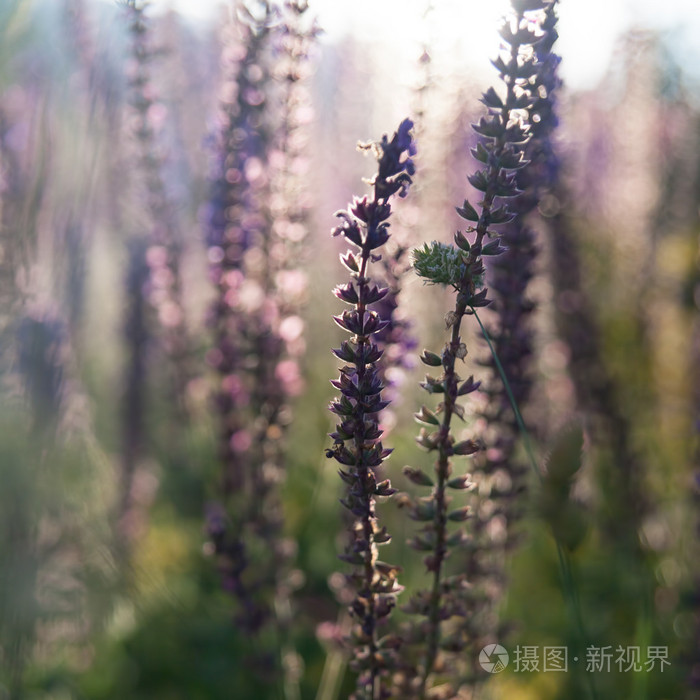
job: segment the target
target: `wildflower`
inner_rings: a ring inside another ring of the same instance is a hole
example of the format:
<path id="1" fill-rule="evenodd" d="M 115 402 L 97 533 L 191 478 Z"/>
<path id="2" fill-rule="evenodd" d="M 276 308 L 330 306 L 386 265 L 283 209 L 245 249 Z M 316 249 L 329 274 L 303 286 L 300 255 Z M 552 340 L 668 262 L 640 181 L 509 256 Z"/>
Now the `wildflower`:
<path id="1" fill-rule="evenodd" d="M 471 540 L 464 530 L 448 531 L 448 522 L 462 523 L 473 515 L 467 506 L 452 508 L 449 491 L 470 489 L 474 484 L 466 474 L 453 480 L 453 457 L 474 455 L 484 447 L 480 440 L 458 440 L 452 431 L 452 416 L 465 420 L 465 410 L 458 400 L 476 390 L 480 384 L 471 377 L 463 381 L 457 372 L 457 360 L 465 361 L 468 350 L 459 333 L 464 317 L 491 303 L 484 282 L 484 258 L 498 256 L 504 252 L 497 226 L 511 222 L 516 213 L 512 203 L 522 193 L 517 175 L 527 164 L 523 151 L 531 135 L 524 116 L 534 101 L 532 78 L 541 70 L 536 54 L 531 48 L 542 37 L 539 29 L 532 26 L 524 14 L 533 12 L 539 24 L 544 23 L 546 2 L 515 2 L 515 14 L 502 26 L 501 35 L 508 48 L 493 62 L 507 90 L 503 97 L 490 87 L 481 98 L 489 113 L 472 126 L 480 138 L 472 153 L 483 167 L 468 177 L 470 184 L 483 195 L 477 209 L 467 199 L 456 212 L 470 224 L 465 233 L 456 232 L 453 247 L 434 242 L 414 251 L 414 269 L 426 282 L 453 287 L 456 293 L 455 307 L 445 319 L 450 336 L 441 353 L 425 352 L 421 358 L 426 365 L 444 369 L 440 376 L 427 375 L 421 386 L 430 394 L 437 394 L 440 400 L 436 412 L 423 405 L 415 418 L 425 425 L 416 441 L 428 451 L 436 453 L 435 478 L 414 468 L 405 473 L 413 483 L 432 486 L 431 496 L 421 499 L 407 497 L 403 502 L 410 517 L 424 524 L 411 541 L 411 547 L 426 553 L 424 562 L 432 577 L 432 588 L 413 598 L 406 609 L 425 616 L 425 651 L 412 668 L 403 669 L 402 688 L 403 695 L 425 698 L 429 690 L 433 672 L 437 665 L 457 676 L 455 664 L 468 642 L 470 605 L 465 587 L 475 584 L 463 574 L 447 577 L 444 569 L 450 550 L 464 548 Z M 452 616 L 462 620 L 453 625 L 454 633 L 448 638 L 443 635 L 443 623 Z M 415 683 L 406 682 L 405 678 L 415 674 Z"/>
<path id="2" fill-rule="evenodd" d="M 528 110 L 528 128 L 530 136 L 522 155 L 529 165 L 517 171 L 517 186 L 522 194 L 509 205 L 516 217 L 503 227 L 501 238 L 507 251 L 491 260 L 487 273 L 488 282 L 495 295 L 487 331 L 517 405 L 522 410 L 528 400 L 532 386 L 533 333 L 529 321 L 536 306 L 527 293 L 538 251 L 534 231 L 530 228 L 528 218 L 536 209 L 541 198 L 551 188 L 560 166 L 552 143 L 552 134 L 558 122 L 555 110 L 557 93 L 560 83 L 557 73 L 560 58 L 550 50 L 557 37 L 555 3 L 544 6 L 539 28 L 543 33 L 534 47 L 537 70 L 531 79 L 532 102 Z M 497 618 L 495 610 L 502 588 L 502 548 L 511 549 L 516 543 L 516 525 L 523 512 L 522 497 L 529 466 L 517 458 L 516 451 L 520 430 L 501 375 L 490 352 L 483 364 L 490 368 L 490 376 L 481 388 L 490 399 L 481 412 L 487 422 L 489 448 L 482 466 L 482 473 L 498 485 L 475 511 L 472 575 L 481 582 L 481 605 L 475 610 L 471 624 L 475 651 L 495 635 Z M 488 533 L 497 519 L 505 527 L 504 542 L 493 542 Z"/>
<path id="3" fill-rule="evenodd" d="M 210 199 L 203 211 L 210 265 L 210 277 L 218 292 L 207 319 L 214 332 L 214 350 L 207 356 L 219 379 L 214 403 L 220 418 L 220 458 L 223 465 L 222 503 L 210 505 L 207 526 L 224 587 L 238 601 L 237 623 L 250 634 L 256 634 L 273 616 L 273 599 L 276 583 L 275 558 L 279 542 L 273 534 L 263 547 L 256 533 L 278 533 L 278 508 L 272 497 L 272 484 L 262 468 L 261 440 L 250 414 L 259 417 L 258 425 L 277 410 L 267 405 L 271 386 L 275 393 L 274 406 L 278 405 L 277 393 L 282 385 L 275 376 L 282 340 L 270 329 L 270 319 L 277 321 L 277 310 L 264 285 L 246 268 L 246 255 L 262 250 L 271 228 L 264 202 L 268 196 L 269 100 L 270 73 L 268 63 L 272 40 L 273 8 L 264 2 L 259 16 L 250 13 L 229 30 L 241 33 L 242 53 L 229 67 L 223 93 L 236 95 L 233 100 L 222 98 L 221 129 L 216 138 Z M 250 550 L 266 554 L 254 558 Z"/>
<path id="4" fill-rule="evenodd" d="M 167 113 L 166 107 L 154 97 L 154 89 L 151 77 L 151 65 L 158 52 L 152 45 L 151 25 L 145 12 L 146 5 L 138 0 L 128 0 L 126 4 L 127 17 L 131 43 L 130 100 L 135 117 L 133 132 L 140 183 L 140 190 L 150 222 L 148 237 L 149 247 L 145 255 L 149 270 L 148 284 L 144 286 L 144 292 L 160 323 L 161 341 L 168 358 L 178 416 L 182 422 L 186 421 L 185 410 L 186 387 L 192 373 L 189 366 L 190 342 L 187 332 L 180 265 L 183 243 L 175 206 L 161 173 L 165 165 L 159 142 L 160 126 L 156 115 Z"/>
<path id="5" fill-rule="evenodd" d="M 355 584 L 355 595 L 349 610 L 356 621 L 353 667 L 358 673 L 356 700 L 374 700 L 379 697 L 387 697 L 383 678 L 395 652 L 391 649 L 380 649 L 378 629 L 394 608 L 396 595 L 401 589 L 397 582 L 398 567 L 377 560 L 377 546 L 391 540 L 385 528 L 378 527 L 375 509 L 377 497 L 389 497 L 395 492 L 389 480 L 378 481 L 375 473 L 392 451 L 383 447 L 377 414 L 388 404 L 382 397 L 383 386 L 379 374 L 378 363 L 382 354 L 374 338 L 390 323 L 376 311 L 376 306 L 390 291 L 373 283 L 369 273 L 370 263 L 378 259 L 377 251 L 389 238 L 390 199 L 394 194 L 405 195 L 415 168 L 410 157 L 416 153 L 411 136 L 412 121 L 405 119 L 391 140 L 385 135 L 379 143 L 362 147 L 372 150 L 379 163 L 377 175 L 371 180 L 373 196 L 354 200 L 348 211 L 336 213 L 342 223 L 333 230 L 333 236 L 343 236 L 356 250 L 348 250 L 341 258 L 353 281 L 335 287 L 334 294 L 351 307 L 333 320 L 353 337 L 332 352 L 346 364 L 340 370 L 340 377 L 332 383 L 342 394 L 331 403 L 330 410 L 340 418 L 333 434 L 334 445 L 325 453 L 341 465 L 340 476 L 348 487 L 342 503 L 355 518 L 351 528 L 351 540 L 342 559 L 356 566 L 358 570 L 350 579 Z"/>

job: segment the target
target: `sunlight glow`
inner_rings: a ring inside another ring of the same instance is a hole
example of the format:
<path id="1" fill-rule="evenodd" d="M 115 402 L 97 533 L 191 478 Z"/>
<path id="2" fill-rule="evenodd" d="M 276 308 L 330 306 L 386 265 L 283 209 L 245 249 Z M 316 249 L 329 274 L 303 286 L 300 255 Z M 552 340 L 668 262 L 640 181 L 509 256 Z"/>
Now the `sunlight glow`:
<path id="1" fill-rule="evenodd" d="M 384 45 L 397 62 L 416 60 L 418 48 L 423 44 L 432 45 L 434 53 L 449 56 L 458 62 L 487 68 L 489 59 L 496 55 L 499 42 L 497 31 L 499 21 L 509 4 L 508 0 L 356 0 L 350 3 L 337 0 L 310 0 L 311 9 L 315 12 L 324 31 L 323 41 L 333 42 L 349 34 L 375 45 Z M 590 88 L 600 79 L 612 56 L 616 39 L 620 33 L 633 26 L 654 29 L 693 26 L 700 31 L 700 17 L 695 0 L 670 0 L 662 4 L 653 0 L 568 0 L 560 4 L 560 38 L 557 50 L 563 58 L 561 71 L 565 82 L 577 89 Z M 150 0 L 155 11 L 171 8 L 193 19 L 203 21 L 218 17 L 230 3 L 223 0 Z"/>

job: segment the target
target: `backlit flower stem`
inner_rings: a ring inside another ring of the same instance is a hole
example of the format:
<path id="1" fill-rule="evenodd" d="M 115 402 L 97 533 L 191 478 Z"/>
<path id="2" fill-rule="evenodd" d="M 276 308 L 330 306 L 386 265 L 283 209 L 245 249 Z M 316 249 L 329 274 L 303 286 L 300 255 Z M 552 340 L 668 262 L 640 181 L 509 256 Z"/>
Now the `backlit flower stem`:
<path id="1" fill-rule="evenodd" d="M 418 274 L 429 282 L 450 285 L 456 292 L 455 307 L 445 317 L 452 334 L 441 355 L 425 352 L 422 359 L 429 366 L 442 366 L 443 374 L 438 379 L 428 376 L 422 386 L 430 393 L 445 394 L 437 410 L 441 420 L 424 406 L 416 417 L 421 422 L 440 426 L 434 434 L 421 433 L 418 443 L 437 454 L 435 469 L 437 479 L 430 499 L 413 503 L 412 518 L 429 522 L 413 542 L 416 549 L 431 549 L 424 562 L 433 575 L 432 588 L 428 601 L 419 597 L 410 611 L 422 611 L 427 617 L 427 648 L 420 671 L 418 696 L 424 700 L 428 695 L 431 675 L 435 669 L 440 648 L 446 642 L 448 651 L 459 652 L 466 644 L 468 605 L 461 591 L 466 583 L 464 576 L 446 581 L 444 567 L 451 545 L 465 544 L 466 536 L 460 532 L 450 535 L 447 529 L 448 521 L 462 522 L 469 517 L 469 508 L 463 507 L 448 513 L 450 499 L 446 494 L 447 486 L 463 490 L 472 486 L 467 475 L 449 483 L 452 455 L 471 455 L 481 448 L 480 442 L 468 440 L 456 444 L 452 431 L 452 418 L 456 414 L 463 419 L 464 409 L 456 400 L 479 387 L 472 377 L 461 384 L 456 371 L 456 360 L 465 358 L 468 350 L 460 335 L 463 317 L 474 313 L 474 308 L 488 305 L 487 289 L 483 288 L 484 272 L 483 256 L 497 256 L 504 251 L 492 226 L 510 222 L 515 214 L 506 202 L 520 195 L 516 180 L 517 171 L 524 167 L 523 146 L 528 140 L 528 132 L 521 119 L 534 100 L 530 79 L 539 69 L 536 55 L 528 48 L 540 38 L 524 14 L 536 10 L 538 21 L 543 21 L 542 2 L 516 2 L 512 22 L 504 22 L 500 35 L 511 48 L 493 62 L 506 86 L 505 95 L 502 99 L 492 87 L 482 97 L 489 114 L 472 127 L 481 138 L 472 153 L 484 167 L 468 177 L 471 186 L 484 194 L 476 209 L 467 201 L 456 211 L 463 218 L 476 224 L 467 228 L 467 236 L 459 232 L 455 235 L 456 248 L 434 243 L 414 252 L 414 266 Z M 465 618 L 462 633 L 449 640 L 442 640 L 442 622 L 455 615 Z M 432 482 L 427 475 L 410 468 L 406 473 L 413 482 L 424 485 Z M 487 237 L 496 239 L 486 244 Z"/>
<path id="2" fill-rule="evenodd" d="M 456 320 L 453 326 L 449 346 L 443 357 L 445 372 L 445 397 L 443 418 L 438 440 L 438 459 L 436 467 L 437 481 L 434 496 L 436 508 L 435 517 L 436 546 L 434 552 L 434 566 L 429 621 L 430 625 L 426 657 L 421 683 L 421 697 L 425 697 L 427 680 L 435 664 L 440 638 L 440 609 L 442 600 L 441 587 L 443 572 L 443 565 L 448 554 L 446 545 L 447 533 L 447 519 L 446 482 L 451 472 L 450 459 L 453 440 L 450 432 L 450 428 L 457 392 L 457 376 L 455 370 L 455 364 L 461 341 L 460 332 L 461 321 L 466 311 L 464 297 L 459 295 L 455 309 Z"/>
<path id="3" fill-rule="evenodd" d="M 395 605 L 395 596 L 401 590 L 396 581 L 398 568 L 377 560 L 377 546 L 391 540 L 385 528 L 378 529 L 375 509 L 377 497 L 391 496 L 395 492 L 388 479 L 377 484 L 375 471 L 392 452 L 382 446 L 377 414 L 389 403 L 381 398 L 382 384 L 377 363 L 383 355 L 373 337 L 389 324 L 370 306 L 385 297 L 389 290 L 373 284 L 369 274 L 369 263 L 379 261 L 377 250 L 389 239 L 388 220 L 391 213 L 390 198 L 395 194 L 404 195 L 415 170 L 410 157 L 416 153 L 411 134 L 412 122 L 404 120 L 390 142 L 385 135 L 381 142 L 370 146 L 379 161 L 378 172 L 373 181 L 373 197 L 354 200 L 348 212 L 337 212 L 343 222 L 332 234 L 342 236 L 360 252 L 349 251 L 340 258 L 354 281 L 337 287 L 333 294 L 353 308 L 334 318 L 337 324 L 354 336 L 332 352 L 347 364 L 340 369 L 340 377 L 331 383 L 342 393 L 329 407 L 341 419 L 332 436 L 335 445 L 325 453 L 348 470 L 340 470 L 340 476 L 349 487 L 342 503 L 354 516 L 349 545 L 341 559 L 357 566 L 356 573 L 349 577 L 355 588 L 355 596 L 350 609 L 358 624 L 354 634 L 354 652 L 353 669 L 359 672 L 355 700 L 381 700 L 388 697 L 382 678 L 393 659 L 393 649 L 380 649 L 378 629 Z"/>
<path id="4" fill-rule="evenodd" d="M 493 259 L 487 273 L 488 285 L 494 295 L 494 303 L 488 315 L 488 342 L 494 353 L 479 362 L 490 370 L 481 392 L 489 399 L 479 411 L 487 426 L 485 438 L 490 448 L 479 469 L 487 484 L 483 499 L 476 508 L 472 527 L 473 539 L 470 577 L 477 583 L 473 592 L 481 603 L 474 611 L 470 621 L 471 656 L 474 663 L 473 684 L 487 682 L 478 663 L 478 650 L 495 638 L 504 641 L 504 618 L 498 612 L 506 583 L 505 567 L 508 555 L 521 539 L 517 524 L 525 512 L 524 497 L 528 487 L 528 465 L 520 456 L 520 448 L 529 449 L 528 439 L 521 440 L 519 428 L 519 413 L 514 413 L 509 404 L 511 392 L 520 407 L 527 407 L 533 385 L 533 334 L 532 317 L 537 305 L 529 292 L 539 250 L 536 233 L 529 225 L 544 194 L 549 192 L 558 172 L 558 160 L 552 141 L 552 135 L 558 123 L 556 105 L 560 83 L 557 72 L 560 58 L 551 50 L 557 39 L 555 6 L 554 1 L 544 8 L 543 37 L 534 47 L 538 62 L 538 72 L 531 78 L 534 100 L 528 120 L 531 137 L 523 149 L 528 166 L 517 172 L 517 186 L 524 192 L 510 205 L 517 217 L 503 229 L 502 241 L 508 252 Z M 505 523 L 504 539 L 496 542 L 489 534 L 491 526 Z"/>
<path id="5" fill-rule="evenodd" d="M 376 487 L 374 475 L 364 457 L 365 448 L 369 438 L 366 427 L 366 421 L 369 415 L 359 401 L 356 417 L 357 430 L 354 436 L 355 454 L 363 456 L 354 466 L 359 484 L 358 494 L 360 502 L 362 539 L 367 544 L 363 553 L 363 585 L 359 593 L 366 601 L 360 620 L 362 629 L 367 639 L 368 651 L 370 662 L 370 678 L 365 689 L 368 698 L 378 698 L 378 680 L 379 670 L 375 661 L 377 650 L 376 614 L 377 610 L 377 596 L 373 593 L 374 564 L 377 554 L 374 536 L 375 532 L 375 500 L 372 494 Z M 367 271 L 372 249 L 366 244 L 362 248 L 361 266 L 357 280 L 358 292 L 357 315 L 360 319 L 364 319 L 367 308 L 369 285 Z M 356 336 L 357 355 L 360 359 L 356 365 L 358 385 L 362 386 L 366 381 L 368 366 L 366 359 L 370 342 L 369 335 L 364 331 Z M 369 222 L 368 227 L 376 227 L 376 222 Z M 378 203 L 375 190 L 375 203 Z"/>

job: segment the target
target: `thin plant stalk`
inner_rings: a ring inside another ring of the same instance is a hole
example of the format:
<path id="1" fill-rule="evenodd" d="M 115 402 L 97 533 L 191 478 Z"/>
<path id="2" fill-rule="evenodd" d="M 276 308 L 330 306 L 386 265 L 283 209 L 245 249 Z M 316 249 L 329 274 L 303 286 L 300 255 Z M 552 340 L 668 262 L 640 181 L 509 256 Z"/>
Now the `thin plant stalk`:
<path id="1" fill-rule="evenodd" d="M 355 572 L 350 578 L 356 590 L 350 610 L 357 623 L 354 633 L 354 670 L 359 672 L 356 689 L 357 700 L 381 700 L 387 697 L 384 678 L 394 656 L 391 648 L 381 649 L 379 643 L 379 629 L 394 607 L 396 595 L 401 589 L 396 580 L 398 567 L 377 560 L 377 547 L 391 540 L 385 529 L 377 526 L 376 503 L 378 497 L 388 497 L 395 493 L 389 480 L 377 481 L 376 471 L 393 450 L 382 447 L 378 415 L 389 403 L 383 399 L 378 363 L 382 354 L 374 337 L 390 323 L 371 307 L 386 296 L 389 290 L 372 283 L 369 263 L 378 261 L 378 251 L 389 239 L 390 198 L 396 194 L 405 195 L 415 168 L 411 159 L 416 150 L 411 136 L 412 122 L 407 119 L 402 122 L 391 140 L 385 135 L 380 142 L 364 146 L 364 150 L 372 150 L 378 161 L 378 172 L 371 182 L 372 198 L 355 199 L 348 212 L 342 211 L 336 214 L 344 222 L 333 231 L 333 236 L 341 235 L 358 250 L 348 250 L 341 258 L 353 281 L 335 288 L 334 294 L 352 308 L 333 318 L 339 326 L 353 336 L 332 352 L 347 365 L 340 368 L 340 377 L 331 383 L 342 395 L 331 403 L 330 410 L 340 418 L 333 434 L 334 446 L 325 453 L 341 465 L 340 476 L 348 486 L 346 497 L 341 502 L 354 517 L 350 542 L 342 559 L 355 566 Z"/>
<path id="2" fill-rule="evenodd" d="M 551 530 L 557 552 L 557 557 L 564 594 L 570 613 L 578 632 L 581 649 L 585 649 L 588 645 L 588 639 L 583 621 L 581 606 L 570 556 L 561 543 L 555 532 Z M 498 370 L 522 435 L 529 462 L 541 486 L 543 483 L 543 476 L 535 457 L 529 432 L 526 427 L 501 363 L 491 341 L 490 337 L 475 308 L 471 307 L 471 312 L 475 317 L 480 327 Z M 593 674 L 586 673 L 590 695 L 593 700 L 597 700 L 598 696 L 595 685 Z"/>
<path id="3" fill-rule="evenodd" d="M 501 234 L 492 227 L 511 222 L 517 213 L 512 203 L 522 192 L 518 186 L 518 172 L 529 165 L 523 154 L 530 137 L 528 120 L 537 98 L 534 78 L 547 68 L 533 47 L 539 40 L 552 3 L 545 0 L 513 0 L 514 11 L 503 24 L 500 34 L 507 46 L 493 63 L 505 86 L 505 95 L 501 97 L 493 87 L 484 92 L 482 102 L 488 107 L 488 115 L 472 126 L 480 138 L 472 153 L 483 167 L 468 177 L 470 184 L 483 195 L 476 208 L 467 201 L 456 210 L 460 216 L 474 225 L 455 235 L 455 247 L 434 242 L 414 251 L 414 269 L 426 282 L 453 287 L 456 293 L 455 305 L 445 318 L 450 337 L 441 354 L 425 351 L 421 359 L 427 366 L 444 368 L 439 378 L 428 376 L 422 386 L 427 392 L 442 397 L 435 414 L 424 406 L 416 417 L 421 422 L 438 428 L 433 433 L 422 431 L 417 442 L 437 455 L 435 464 L 436 484 L 423 472 L 409 468 L 403 472 L 416 484 L 434 486 L 429 499 L 412 503 L 411 517 L 427 523 L 411 544 L 417 549 L 430 551 L 424 562 L 432 576 L 432 586 L 428 595 L 421 595 L 409 611 L 425 615 L 426 650 L 419 668 L 418 698 L 427 699 L 441 646 L 448 654 L 463 651 L 472 635 L 468 610 L 472 603 L 466 590 L 471 583 L 464 574 L 446 579 L 445 563 L 452 547 L 464 546 L 468 539 L 461 531 L 448 536 L 447 521 L 462 522 L 470 518 L 470 508 L 464 507 L 448 512 L 447 488 L 465 489 L 473 486 L 467 475 L 451 481 L 451 458 L 456 455 L 469 456 L 482 449 L 481 441 L 467 440 L 457 443 L 451 431 L 454 414 L 464 421 L 464 408 L 457 399 L 476 390 L 480 384 L 471 377 L 463 383 L 456 371 L 456 360 L 466 358 L 467 348 L 460 335 L 463 318 L 491 302 L 484 286 L 484 257 L 501 255 L 505 250 L 500 243 Z M 462 618 L 457 634 L 443 640 L 443 622 L 454 615 Z M 457 676 L 456 659 L 446 665 L 446 673 Z"/>

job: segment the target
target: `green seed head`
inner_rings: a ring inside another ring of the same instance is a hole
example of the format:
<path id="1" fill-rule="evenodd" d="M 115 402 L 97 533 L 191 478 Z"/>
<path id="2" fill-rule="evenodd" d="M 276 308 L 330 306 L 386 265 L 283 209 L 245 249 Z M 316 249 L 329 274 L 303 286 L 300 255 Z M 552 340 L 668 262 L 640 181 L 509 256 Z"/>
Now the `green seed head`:
<path id="1" fill-rule="evenodd" d="M 429 283 L 434 284 L 450 285 L 457 289 L 468 280 L 464 279 L 467 266 L 466 262 L 468 254 L 452 245 L 434 241 L 426 244 L 421 248 L 417 248 L 412 251 L 412 265 L 417 274 Z M 482 288 L 484 282 L 483 275 L 473 277 L 474 289 Z"/>
<path id="2" fill-rule="evenodd" d="M 434 241 L 430 243 L 425 243 L 423 247 L 414 249 L 412 253 L 412 264 L 417 274 L 429 283 L 458 286 L 466 268 L 462 252 L 450 245 Z"/>

